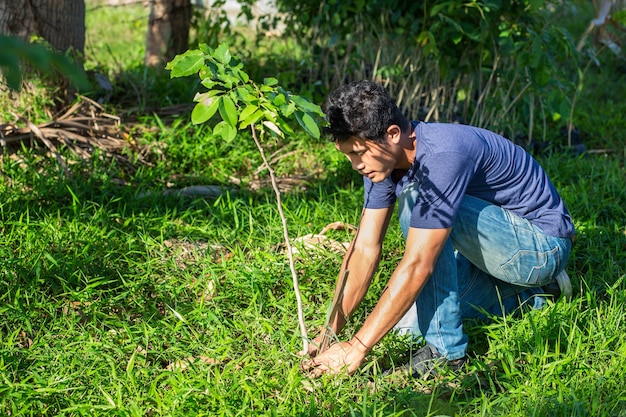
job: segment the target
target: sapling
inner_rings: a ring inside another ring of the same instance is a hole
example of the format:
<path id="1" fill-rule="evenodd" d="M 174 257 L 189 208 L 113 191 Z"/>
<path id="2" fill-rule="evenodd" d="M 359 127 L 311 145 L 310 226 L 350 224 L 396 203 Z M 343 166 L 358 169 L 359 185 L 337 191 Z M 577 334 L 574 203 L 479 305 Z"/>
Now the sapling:
<path id="1" fill-rule="evenodd" d="M 295 119 L 307 133 L 316 138 L 320 137 L 319 121 L 324 121 L 324 114 L 319 106 L 305 98 L 291 93 L 283 89 L 275 78 L 265 78 L 262 83 L 255 83 L 243 69 L 243 63 L 230 53 L 229 49 L 224 43 L 214 49 L 202 43 L 198 49 L 188 51 L 176 57 L 165 67 L 171 71 L 171 77 L 182 77 L 197 74 L 207 91 L 197 93 L 194 98 L 195 104 L 191 114 L 191 119 L 194 124 L 211 123 L 218 113 L 221 120 L 215 122 L 213 126 L 213 134 L 232 141 L 239 131 L 249 129 L 256 146 L 269 173 L 272 187 L 276 196 L 278 211 L 281 219 L 285 242 L 297 305 L 299 325 L 303 341 L 303 349 L 306 353 L 310 345 L 305 324 L 301 297 L 286 220 L 282 207 L 281 195 L 275 173 L 265 154 L 262 142 L 267 134 L 283 138 L 294 133 L 288 122 Z"/>

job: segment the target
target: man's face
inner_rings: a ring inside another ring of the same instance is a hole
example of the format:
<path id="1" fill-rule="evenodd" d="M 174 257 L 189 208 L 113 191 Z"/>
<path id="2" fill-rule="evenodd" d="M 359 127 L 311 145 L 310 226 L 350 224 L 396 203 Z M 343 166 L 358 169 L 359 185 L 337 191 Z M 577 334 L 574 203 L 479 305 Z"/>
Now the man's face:
<path id="1" fill-rule="evenodd" d="M 397 161 L 397 156 L 394 152 L 395 148 L 389 140 L 383 143 L 378 143 L 360 138 L 356 137 L 352 137 L 345 141 L 335 143 L 336 148 L 341 152 L 345 154 L 352 164 L 352 168 L 368 178 L 375 183 L 380 182 L 389 176 L 396 167 Z"/>

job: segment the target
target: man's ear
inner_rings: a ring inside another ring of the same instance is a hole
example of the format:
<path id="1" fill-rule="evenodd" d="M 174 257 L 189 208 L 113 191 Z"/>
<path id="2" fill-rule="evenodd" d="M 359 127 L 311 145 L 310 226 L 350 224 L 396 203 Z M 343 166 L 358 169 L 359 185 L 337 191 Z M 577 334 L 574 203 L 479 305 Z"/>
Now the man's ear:
<path id="1" fill-rule="evenodd" d="M 399 126 L 394 124 L 394 125 L 389 126 L 387 129 L 388 140 L 397 145 L 400 141 L 402 132 L 400 127 Z"/>

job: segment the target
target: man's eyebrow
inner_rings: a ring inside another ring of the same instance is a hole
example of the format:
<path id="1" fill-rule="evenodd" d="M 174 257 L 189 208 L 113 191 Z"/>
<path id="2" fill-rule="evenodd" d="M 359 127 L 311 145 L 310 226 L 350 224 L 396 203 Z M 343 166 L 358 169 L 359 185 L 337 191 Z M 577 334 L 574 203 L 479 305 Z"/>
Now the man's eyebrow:
<path id="1" fill-rule="evenodd" d="M 366 150 L 366 146 L 360 146 L 356 144 L 352 147 L 350 153 L 358 153 L 363 151 Z"/>

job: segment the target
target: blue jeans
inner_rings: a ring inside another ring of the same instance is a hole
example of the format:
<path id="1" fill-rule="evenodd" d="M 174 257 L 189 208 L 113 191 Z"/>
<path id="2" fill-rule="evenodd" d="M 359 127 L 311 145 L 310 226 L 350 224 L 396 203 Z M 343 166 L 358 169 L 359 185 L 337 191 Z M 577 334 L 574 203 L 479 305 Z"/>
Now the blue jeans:
<path id="1" fill-rule="evenodd" d="M 479 319 L 509 313 L 526 302 L 535 308 L 541 308 L 545 302 L 543 297 L 534 295 L 543 293 L 540 287 L 553 281 L 564 268 L 571 250 L 571 239 L 549 236 L 528 221 L 505 209 L 475 197 L 464 196 L 452 232 L 437 261 L 434 270 L 411 308 L 395 327 L 398 332 L 420 335 L 450 361 L 465 356 L 467 345 L 467 336 L 463 333 L 462 319 Z M 419 185 L 415 183 L 405 187 L 398 200 L 399 220 L 405 239 L 408 233 L 411 213 L 419 192 Z"/>

